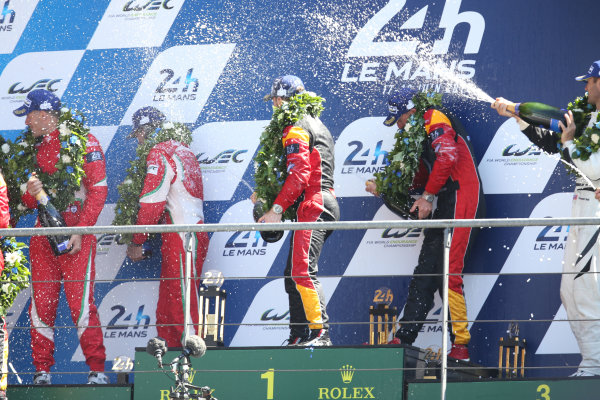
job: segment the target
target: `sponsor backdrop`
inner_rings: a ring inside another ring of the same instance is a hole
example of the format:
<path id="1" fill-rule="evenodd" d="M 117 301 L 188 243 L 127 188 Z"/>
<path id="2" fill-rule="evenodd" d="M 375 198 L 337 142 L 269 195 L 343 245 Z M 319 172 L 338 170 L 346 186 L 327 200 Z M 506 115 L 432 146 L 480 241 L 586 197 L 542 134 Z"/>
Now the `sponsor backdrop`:
<path id="1" fill-rule="evenodd" d="M 66 105 L 82 110 L 107 155 L 109 195 L 98 225 L 111 223 L 119 185 L 136 144 L 126 138 L 131 128 L 131 115 L 141 106 L 152 105 L 162 110 L 171 120 L 188 124 L 194 133 L 193 149 L 203 168 L 207 222 L 250 222 L 254 167 L 252 160 L 273 108 L 262 100 L 273 78 L 284 73 L 299 75 L 309 89 L 327 98 L 322 118 L 336 140 L 336 187 L 344 220 L 396 219 L 380 201 L 364 192 L 364 181 L 385 166 L 386 155 L 393 142 L 394 129 L 382 126 L 388 94 L 402 86 L 445 92 L 445 104 L 460 117 L 468 131 L 478 157 L 490 218 L 569 216 L 572 180 L 557 159 L 543 154 L 520 134 L 515 123 L 497 116 L 484 101 L 476 100 L 474 89 L 519 101 L 535 100 L 563 107 L 584 89 L 572 77 L 584 73 L 592 61 L 600 58 L 594 29 L 596 1 L 483 2 L 475 0 L 372 0 L 336 2 L 322 0 L 243 2 L 231 0 L 101 0 L 78 2 L 23 0 L 0 0 L 0 133 L 10 138 L 24 128 L 24 120 L 11 115 L 31 89 L 43 88 L 57 93 Z M 561 260 L 568 226 L 482 229 L 465 268 L 465 285 L 472 336 L 471 359 L 488 366 L 497 365 L 497 343 L 511 320 L 519 320 L 520 336 L 528 340 L 527 366 L 576 365 L 580 357 L 567 323 L 559 298 Z M 401 310 L 423 236 L 421 229 L 335 232 L 324 248 L 320 268 L 332 323 L 332 338 L 337 345 L 355 345 L 368 341 L 368 309 L 374 300 L 389 301 Z M 226 346 L 279 345 L 287 336 L 288 306 L 281 279 L 290 239 L 268 245 L 254 232 L 213 233 L 204 269 L 219 270 L 226 276 L 224 287 L 228 292 L 225 338 Z M 134 349 L 155 335 L 156 279 L 160 268 L 160 238 L 151 242 L 153 257 L 135 265 L 125 258 L 125 248 L 116 244 L 112 235 L 99 236 L 96 292 L 110 367 L 115 356 L 134 356 Z M 9 318 L 11 362 L 18 372 L 32 372 L 28 317 L 29 291 L 21 294 Z M 55 371 L 86 371 L 75 329 L 58 329 Z M 422 347 L 440 346 L 440 298 L 416 344 Z M 63 294 L 57 326 L 72 326 Z M 79 383 L 85 376 L 64 374 L 53 379 L 53 383 Z M 536 370 L 528 374 L 542 376 L 565 375 L 572 370 Z M 33 217 L 21 224 L 33 225 Z M 21 375 L 28 383 L 32 375 Z"/>

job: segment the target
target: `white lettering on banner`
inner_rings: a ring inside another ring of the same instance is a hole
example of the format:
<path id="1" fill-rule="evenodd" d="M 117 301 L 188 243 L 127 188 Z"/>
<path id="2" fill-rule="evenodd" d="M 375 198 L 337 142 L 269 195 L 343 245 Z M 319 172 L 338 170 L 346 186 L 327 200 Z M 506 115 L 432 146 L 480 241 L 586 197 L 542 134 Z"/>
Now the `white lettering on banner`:
<path id="1" fill-rule="evenodd" d="M 88 49 L 130 48 L 135 47 L 157 47 L 161 46 L 185 0 L 157 0 L 153 1 L 143 0 L 112 0 L 108 6 L 93 36 L 88 45 Z"/>
<path id="2" fill-rule="evenodd" d="M 12 59 L 0 75 L 0 121 L 2 121 L 2 129 L 12 130 L 24 129 L 24 119 L 16 116 L 11 112 L 21 105 L 30 91 L 37 89 L 44 89 L 54 92 L 58 97 L 62 96 L 82 58 L 84 50 L 40 52 L 22 54 Z"/>
<path id="3" fill-rule="evenodd" d="M 203 268 L 205 270 L 216 269 L 222 272 L 225 278 L 232 277 L 258 277 L 267 275 L 289 232 L 285 232 L 282 239 L 274 243 L 268 243 L 263 240 L 258 231 L 241 232 L 214 232 L 211 238 L 207 255 Z M 253 222 L 252 212 L 253 206 L 250 200 L 243 200 L 230 207 L 222 216 L 220 223 Z"/>
<path id="4" fill-rule="evenodd" d="M 351 197 L 372 196 L 365 189 L 365 182 L 373 177 L 374 173 L 382 171 L 385 167 L 387 154 L 393 147 L 396 127 L 388 127 L 382 124 L 386 116 L 362 118 L 352 122 L 342 132 L 336 141 L 335 150 L 335 156 L 336 164 L 334 177 L 336 194 L 341 197 Z"/>
<path id="5" fill-rule="evenodd" d="M 136 347 L 145 347 L 149 339 L 156 336 L 156 313 L 157 297 L 159 281 L 145 282 L 136 281 L 122 283 L 111 289 L 103 299 L 102 303 L 98 307 L 98 312 L 102 328 L 107 360 L 111 360 L 121 355 L 127 356 L 134 359 Z M 70 361 L 85 361 L 80 344 L 72 357 Z M 131 293 L 137 293 L 133 297 Z"/>
<path id="6" fill-rule="evenodd" d="M 532 144 L 520 130 L 514 119 L 510 118 L 499 127 L 483 157 L 479 165 L 483 188 L 485 194 L 542 193 L 552 175 L 559 160 L 558 156 L 548 155 Z"/>
<path id="7" fill-rule="evenodd" d="M 464 280 L 464 291 L 466 295 L 468 319 L 475 320 L 497 281 L 499 276 L 503 274 L 550 273 L 558 273 L 562 271 L 563 247 L 557 246 L 541 251 L 535 249 L 543 244 L 553 242 L 562 243 L 566 239 L 567 227 L 532 227 L 523 228 L 518 238 L 510 252 L 501 270 L 498 275 L 465 275 Z M 570 216 L 573 192 L 551 194 L 538 203 L 529 217 L 534 218 L 565 218 Z M 552 342 L 553 354 L 564 353 L 562 340 L 573 340 L 569 329 L 561 339 L 560 346 L 558 342 Z M 555 319 L 560 319 L 557 314 Z"/>
<path id="8" fill-rule="evenodd" d="M 204 200 L 213 201 L 225 200 L 229 201 L 240 184 L 244 185 L 252 192 L 252 183 L 243 179 L 248 167 L 253 161 L 253 157 L 259 145 L 260 135 L 269 121 L 251 121 L 215 122 L 202 125 L 193 131 L 193 141 L 190 146 L 199 161 L 202 171 L 204 194 Z"/>
<path id="9" fill-rule="evenodd" d="M 417 40 L 398 41 L 394 42 L 375 41 L 375 39 L 384 26 L 404 8 L 406 0 L 392 0 L 372 17 L 358 33 L 348 49 L 348 57 L 371 57 L 415 55 L 417 47 L 421 42 Z M 443 38 L 434 42 L 431 52 L 433 54 L 447 54 L 455 28 L 459 23 L 467 23 L 470 27 L 465 46 L 464 54 L 478 53 L 482 40 L 485 27 L 485 21 L 482 15 L 476 12 L 469 11 L 465 12 L 459 12 L 461 0 L 446 0 L 439 26 L 444 32 Z M 427 11 L 429 6 L 425 6 L 405 22 L 400 28 L 400 32 L 404 30 L 415 30 L 423 28 Z M 413 37 L 418 36 L 418 34 L 411 33 L 404 36 Z"/>
<path id="10" fill-rule="evenodd" d="M 440 17 L 439 28 L 444 31 L 443 38 L 430 43 L 421 39 L 433 36 L 429 31 L 425 32 L 425 23 L 430 5 L 427 5 L 408 18 L 398 29 L 393 29 L 396 35 L 403 38 L 412 38 L 408 40 L 385 41 L 378 40 L 383 30 L 399 13 L 403 12 L 407 0 L 391 0 L 361 28 L 349 47 L 347 55 L 349 61 L 344 64 L 340 81 L 345 83 L 356 82 L 384 82 L 383 94 L 389 94 L 410 82 L 411 86 L 421 91 L 433 90 L 437 92 L 460 94 L 468 90 L 462 81 L 472 79 L 476 72 L 475 67 L 476 59 L 449 60 L 447 56 L 456 27 L 460 24 L 467 24 L 469 28 L 464 47 L 463 54 L 475 54 L 479 52 L 485 29 L 485 20 L 481 14 L 473 11 L 460 12 L 461 0 L 446 0 Z M 402 60 L 364 60 L 357 57 L 407 57 Z M 431 3 L 432 9 L 436 3 Z"/>
<path id="11" fill-rule="evenodd" d="M 166 116 L 169 121 L 185 123 L 195 123 L 210 94 L 214 88 L 235 47 L 235 44 L 215 44 L 211 45 L 188 45 L 172 47 L 164 51 L 156 57 L 143 80 L 133 100 L 123 118 L 121 125 L 129 125 L 134 112 L 140 108 L 151 105 L 161 110 Z"/>
<path id="12" fill-rule="evenodd" d="M 13 52 L 33 12 L 37 6 L 39 0 L 2 0 L 0 3 L 0 54 L 8 54 Z"/>

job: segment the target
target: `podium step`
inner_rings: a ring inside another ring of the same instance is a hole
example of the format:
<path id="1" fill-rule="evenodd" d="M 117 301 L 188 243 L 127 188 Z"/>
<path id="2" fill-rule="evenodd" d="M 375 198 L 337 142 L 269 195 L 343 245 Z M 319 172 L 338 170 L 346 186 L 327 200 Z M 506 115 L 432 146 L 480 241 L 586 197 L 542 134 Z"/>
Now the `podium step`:
<path id="1" fill-rule="evenodd" d="M 529 380 L 524 378 L 511 380 L 495 380 L 463 382 L 448 382 L 446 390 L 446 399 L 451 400 L 477 399 L 494 400 L 519 399 L 545 399 L 560 400 L 583 399 L 597 399 L 600 392 L 600 377 L 582 377 L 580 378 L 571 378 L 533 379 Z M 408 382 L 406 400 L 427 400 L 440 398 L 441 388 L 439 382 L 431 382 L 422 381 L 418 382 Z"/>

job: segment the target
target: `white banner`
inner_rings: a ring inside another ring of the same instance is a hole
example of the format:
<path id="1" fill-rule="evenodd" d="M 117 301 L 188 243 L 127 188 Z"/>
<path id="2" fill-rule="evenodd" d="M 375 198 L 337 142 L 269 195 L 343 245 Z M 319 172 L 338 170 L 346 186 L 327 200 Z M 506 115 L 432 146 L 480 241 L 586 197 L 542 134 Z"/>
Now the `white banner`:
<path id="1" fill-rule="evenodd" d="M 335 159 L 336 163 L 334 180 L 336 195 L 340 197 L 349 197 L 372 196 L 365 189 L 365 182 L 373 177 L 375 172 L 384 170 L 387 153 L 392 149 L 395 142 L 394 135 L 397 130 L 396 126 L 390 127 L 383 125 L 384 117 L 368 117 L 359 119 L 349 124 L 340 135 L 336 142 L 335 149 Z"/>
<path id="2" fill-rule="evenodd" d="M 9 54 L 13 52 L 29 21 L 33 12 L 37 6 L 39 0 L 5 0 L 0 3 L 0 54 Z"/>
<path id="3" fill-rule="evenodd" d="M 226 278 L 237 277 L 256 277 L 262 279 L 267 275 L 289 232 L 287 230 L 282 239 L 274 243 L 268 243 L 263 240 L 258 231 L 214 232 L 211 238 L 208 251 L 203 270 L 215 269 L 221 271 Z M 233 205 L 224 214 L 219 223 L 230 223 L 253 222 L 252 212 L 253 206 L 251 200 L 244 200 Z M 281 275 L 283 275 L 285 265 L 281 265 Z"/>
<path id="4" fill-rule="evenodd" d="M 195 123 L 207 100 L 218 80 L 234 49 L 236 44 L 216 44 L 212 45 L 188 45 L 172 47 L 159 54 L 153 62 L 142 82 L 120 125 L 131 125 L 131 118 L 135 111 L 146 106 L 153 106 L 161 110 L 170 121 L 184 123 Z"/>
<path id="5" fill-rule="evenodd" d="M 193 141 L 190 148 L 196 155 L 202 169 L 204 200 L 213 201 L 223 200 L 229 201 L 240 184 L 244 185 L 253 192 L 253 182 L 245 181 L 243 177 L 249 165 L 253 165 L 252 159 L 259 145 L 260 136 L 269 121 L 237 121 L 235 122 L 218 122 L 202 125 L 193 132 Z"/>
<path id="6" fill-rule="evenodd" d="M 45 89 L 55 93 L 60 98 L 68 85 L 83 55 L 84 50 L 26 53 L 12 59 L 0 76 L 0 129 L 11 130 L 25 129 L 25 118 L 18 117 L 13 114 L 13 110 L 21 106 L 29 92 L 36 89 Z"/>
<path id="7" fill-rule="evenodd" d="M 520 130 L 514 118 L 508 118 L 498 129 L 479 165 L 479 169 L 485 194 L 539 193 L 543 192 L 559 160 L 559 156 L 551 156 L 543 152 L 536 146 L 532 144 L 529 140 Z"/>
<path id="8" fill-rule="evenodd" d="M 137 47 L 156 47 L 161 46 L 185 0 L 112 0 L 108 6 L 88 46 L 88 49 L 128 48 Z"/>

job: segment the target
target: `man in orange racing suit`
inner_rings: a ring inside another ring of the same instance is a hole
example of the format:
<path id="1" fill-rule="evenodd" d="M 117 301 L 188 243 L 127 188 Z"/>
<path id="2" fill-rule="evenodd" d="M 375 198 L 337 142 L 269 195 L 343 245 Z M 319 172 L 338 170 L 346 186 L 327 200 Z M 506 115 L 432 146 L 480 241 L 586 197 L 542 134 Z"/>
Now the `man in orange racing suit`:
<path id="1" fill-rule="evenodd" d="M 424 118 L 426 131 L 429 136 L 428 144 L 423 152 L 422 157 L 427 164 L 432 166 L 423 194 L 414 203 L 410 211 L 417 212 L 420 219 L 428 218 L 431 213 L 434 199 L 438 195 L 437 206 L 432 218 L 439 219 L 467 219 L 482 218 L 484 211 L 484 200 L 475 159 L 468 139 L 460 134 L 463 130 L 458 121 L 450 118 L 440 110 L 432 108 L 425 111 Z M 424 240 L 409 288 L 408 295 L 399 329 L 396 333 L 393 343 L 413 344 L 429 312 L 433 306 L 435 292 L 443 293 L 443 229 L 425 229 Z M 469 337 L 466 306 L 463 290 L 462 272 L 466 256 L 473 240 L 473 228 L 453 228 L 450 251 L 449 304 L 451 327 L 452 348 L 449 357 L 466 361 L 470 359 L 468 349 Z M 399 119 L 407 119 L 416 112 L 412 100 L 414 92 L 404 91 L 404 98 L 399 98 L 393 112 L 386 120 L 386 124 L 391 125 Z M 435 276 L 420 276 L 428 274 L 440 274 Z"/>
<path id="2" fill-rule="evenodd" d="M 306 113 L 299 121 L 286 127 L 282 133 L 282 138 L 288 171 L 288 175 L 281 190 L 275 200 L 272 208 L 260 218 L 258 222 L 281 222 L 282 213 L 294 203 L 299 202 L 297 213 L 297 222 L 339 221 L 339 207 L 333 189 L 334 163 L 334 143 L 330 132 L 320 120 Z M 285 287 L 289 297 L 290 325 L 289 345 L 318 346 L 331 346 L 328 326 L 328 318 L 321 286 L 317 278 L 318 260 L 324 243 L 332 231 L 320 230 L 298 230 L 293 232 L 285 274 Z M 275 107 L 280 107 L 295 95 L 304 92 L 304 86 L 300 78 L 289 75 L 275 79 L 270 93 L 265 99 L 272 99 Z"/>

